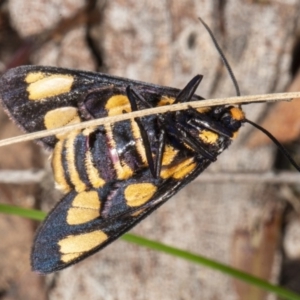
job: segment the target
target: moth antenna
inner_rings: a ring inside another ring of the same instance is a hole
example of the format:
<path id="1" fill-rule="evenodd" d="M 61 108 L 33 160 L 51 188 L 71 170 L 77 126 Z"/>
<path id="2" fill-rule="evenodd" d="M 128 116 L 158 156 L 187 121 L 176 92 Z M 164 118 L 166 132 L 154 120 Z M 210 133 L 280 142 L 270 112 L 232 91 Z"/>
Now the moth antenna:
<path id="1" fill-rule="evenodd" d="M 222 50 L 212 32 L 208 25 L 201 19 L 203 18 L 198 17 L 199 20 L 205 28 L 209 34 L 226 68 L 234 85 L 236 92 L 237 97 L 238 96 L 242 96 L 241 95 L 238 83 L 234 74 Z M 248 123 L 258 129 L 270 138 L 270 139 L 284 155 L 290 162 L 295 168 L 296 170 L 300 172 L 300 168 L 298 165 L 288 152 L 280 142 L 268 131 L 264 128 L 257 124 L 245 118 L 243 121 Z"/>
<path id="2" fill-rule="evenodd" d="M 285 156 L 295 168 L 296 170 L 300 172 L 300 168 L 295 161 L 284 147 L 271 133 L 264 128 L 257 124 L 245 118 L 244 121 L 250 124 L 255 127 L 261 131 L 271 139 L 272 141 Z"/>
<path id="3" fill-rule="evenodd" d="M 234 85 L 236 91 L 236 95 L 239 96 L 241 96 L 240 89 L 238 83 L 230 65 L 217 41 L 208 25 L 201 19 L 203 18 L 198 17 L 199 20 L 205 28 L 209 34 L 225 66 Z"/>

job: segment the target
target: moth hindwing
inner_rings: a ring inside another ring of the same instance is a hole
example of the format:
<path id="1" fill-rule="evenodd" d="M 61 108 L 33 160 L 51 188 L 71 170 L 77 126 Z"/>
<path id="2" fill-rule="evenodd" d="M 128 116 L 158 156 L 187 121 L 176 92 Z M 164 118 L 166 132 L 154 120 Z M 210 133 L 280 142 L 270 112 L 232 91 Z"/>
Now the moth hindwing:
<path id="1" fill-rule="evenodd" d="M 53 149 L 52 165 L 55 182 L 65 195 L 48 216 L 38 231 L 35 239 L 31 257 L 33 269 L 41 273 L 47 273 L 59 270 L 75 263 L 103 248 L 135 225 L 196 177 L 215 160 L 220 153 L 229 146 L 244 120 L 244 113 L 237 107 L 218 106 L 213 108 L 192 109 L 126 120 L 121 122 L 93 127 L 41 139 L 40 141 L 45 147 Z M 22 66 L 7 72 L 0 80 L 0 94 L 3 106 L 20 127 L 29 132 L 55 128 L 92 119 L 121 114 L 152 107 L 204 99 L 194 94 L 202 78 L 200 75 L 195 76 L 182 90 L 96 73 L 50 67 L 32 66 Z"/>

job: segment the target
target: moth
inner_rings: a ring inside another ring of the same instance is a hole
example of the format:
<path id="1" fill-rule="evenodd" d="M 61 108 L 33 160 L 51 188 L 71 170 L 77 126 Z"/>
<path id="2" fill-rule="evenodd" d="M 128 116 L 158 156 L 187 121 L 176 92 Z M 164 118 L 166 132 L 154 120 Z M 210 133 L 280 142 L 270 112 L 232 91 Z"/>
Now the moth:
<path id="1" fill-rule="evenodd" d="M 56 186 L 64 193 L 63 197 L 50 213 L 37 232 L 32 250 L 31 261 L 33 270 L 44 274 L 60 270 L 78 262 L 105 247 L 138 223 L 199 175 L 204 170 L 229 146 L 236 136 L 242 124 L 247 121 L 241 108 L 233 106 L 216 106 L 197 109 L 191 108 L 181 111 L 130 119 L 125 121 L 75 130 L 71 132 L 43 138 L 38 141 L 47 148 L 52 150 L 52 167 Z M 21 66 L 5 73 L 0 80 L 0 96 L 3 107 L 14 121 L 27 132 L 31 132 L 56 128 L 89 120 L 122 114 L 154 107 L 203 100 L 195 92 L 202 79 L 201 75 L 194 76 L 182 90 L 98 73 L 43 66 Z"/>

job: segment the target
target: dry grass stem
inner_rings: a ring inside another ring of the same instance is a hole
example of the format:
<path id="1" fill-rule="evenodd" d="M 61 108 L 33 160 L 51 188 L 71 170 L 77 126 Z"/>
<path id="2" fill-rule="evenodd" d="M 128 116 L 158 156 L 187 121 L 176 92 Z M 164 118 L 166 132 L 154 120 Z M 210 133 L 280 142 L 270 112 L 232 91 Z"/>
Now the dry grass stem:
<path id="1" fill-rule="evenodd" d="M 53 135 L 60 134 L 74 130 L 97 126 L 105 124 L 118 122 L 134 118 L 157 114 L 161 114 L 172 111 L 184 110 L 190 107 L 197 108 L 224 105 L 231 105 L 246 104 L 262 102 L 288 101 L 296 98 L 300 98 L 300 92 L 293 92 L 291 93 L 284 93 L 270 94 L 247 96 L 239 97 L 223 98 L 204 100 L 159 107 L 132 112 L 111 117 L 97 119 L 63 127 L 26 134 L 20 136 L 14 137 L 0 141 L 0 147 L 45 137 Z"/>

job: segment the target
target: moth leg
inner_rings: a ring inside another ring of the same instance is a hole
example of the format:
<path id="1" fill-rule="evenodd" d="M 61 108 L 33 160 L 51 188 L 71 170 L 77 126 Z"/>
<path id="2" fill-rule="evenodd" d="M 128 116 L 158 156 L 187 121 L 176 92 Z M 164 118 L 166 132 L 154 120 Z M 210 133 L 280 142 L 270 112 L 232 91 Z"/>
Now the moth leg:
<path id="1" fill-rule="evenodd" d="M 195 77 L 191 79 L 185 87 L 180 91 L 175 100 L 173 104 L 180 103 L 189 102 L 193 96 L 201 81 L 202 81 L 203 75 L 196 75 Z"/>
<path id="2" fill-rule="evenodd" d="M 132 111 L 138 111 L 139 109 L 137 106 L 137 104 L 136 100 L 138 99 L 143 105 L 140 109 L 145 109 L 154 107 L 150 104 L 150 103 L 146 101 L 146 99 L 131 86 L 128 86 L 126 89 L 126 93 L 129 99 L 130 104 L 132 109 Z"/>
<path id="3" fill-rule="evenodd" d="M 158 150 L 156 155 L 155 172 L 155 178 L 158 178 L 160 174 L 162 165 L 163 153 L 164 153 L 166 136 L 166 131 L 164 126 L 159 126 L 161 127 L 160 134 L 158 140 Z M 159 116 L 159 121 L 162 121 L 163 119 L 164 118 Z"/>
<path id="4" fill-rule="evenodd" d="M 168 134 L 172 135 L 177 138 L 183 143 L 185 144 L 197 153 L 201 154 L 204 158 L 208 159 L 213 162 L 216 161 L 216 156 L 211 153 L 207 150 L 205 148 L 205 144 L 195 139 L 182 125 L 178 124 L 177 123 L 175 128 L 175 125 L 173 129 L 174 133 L 171 132 Z"/>
<path id="5" fill-rule="evenodd" d="M 191 107 L 190 106 L 189 111 L 194 114 L 195 118 L 191 119 L 188 123 L 194 127 L 199 130 L 201 129 L 200 126 L 204 127 L 214 132 L 226 137 L 232 138 L 233 134 L 232 135 L 232 131 L 227 128 L 219 122 L 214 120 L 210 117 L 197 111 L 197 110 Z"/>
<path id="6" fill-rule="evenodd" d="M 134 118 L 134 120 L 137 124 L 140 130 L 140 131 L 144 146 L 147 160 L 149 167 L 151 173 L 154 178 L 158 178 L 156 176 L 155 164 L 153 159 L 152 154 L 150 143 L 147 133 L 142 123 L 140 118 Z M 129 85 L 126 89 L 126 93 L 128 97 L 131 106 L 131 110 L 133 111 L 137 111 L 138 109 L 136 100 L 139 99 L 140 101 L 148 106 L 149 105 L 143 97 L 136 91 L 130 86 Z"/>

